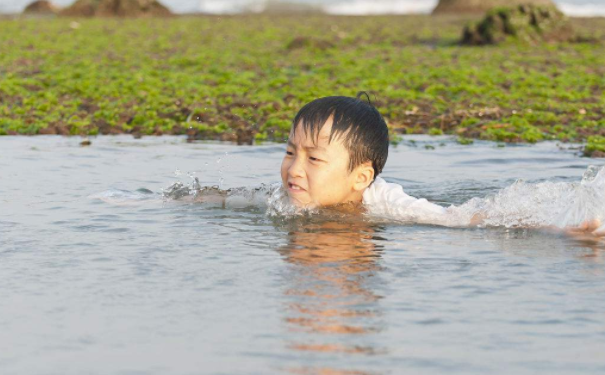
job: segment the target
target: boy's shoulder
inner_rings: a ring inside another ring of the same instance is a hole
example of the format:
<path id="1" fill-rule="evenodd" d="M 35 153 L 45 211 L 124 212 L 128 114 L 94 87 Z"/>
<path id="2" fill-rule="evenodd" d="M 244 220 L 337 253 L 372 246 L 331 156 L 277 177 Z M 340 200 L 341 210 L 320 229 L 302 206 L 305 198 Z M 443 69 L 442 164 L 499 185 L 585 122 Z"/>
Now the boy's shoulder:
<path id="1" fill-rule="evenodd" d="M 382 177 L 376 177 L 375 181 L 363 192 L 363 204 L 370 205 L 390 201 L 394 199 L 409 198 L 414 199 L 405 193 L 401 185 L 387 182 Z"/>
<path id="2" fill-rule="evenodd" d="M 401 219 L 412 219 L 416 220 L 435 215 L 442 215 L 446 213 L 446 208 L 432 203 L 423 198 L 419 199 L 413 197 L 404 192 L 403 188 L 400 184 L 386 182 L 382 177 L 377 177 L 373 183 L 363 192 L 363 203 L 366 207 L 369 213 Z"/>

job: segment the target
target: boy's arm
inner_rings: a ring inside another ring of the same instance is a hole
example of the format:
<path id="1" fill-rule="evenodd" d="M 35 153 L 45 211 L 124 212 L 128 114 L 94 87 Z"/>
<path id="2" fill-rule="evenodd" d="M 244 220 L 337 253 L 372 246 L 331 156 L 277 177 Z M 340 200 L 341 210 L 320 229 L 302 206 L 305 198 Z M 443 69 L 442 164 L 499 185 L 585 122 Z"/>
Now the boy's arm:
<path id="1" fill-rule="evenodd" d="M 584 222 L 578 227 L 568 227 L 564 229 L 565 234 L 579 240 L 586 241 L 597 241 L 605 238 L 605 227 L 598 218 L 593 220 L 588 220 Z"/>
<path id="2" fill-rule="evenodd" d="M 472 217 L 469 224 L 470 227 L 474 227 L 482 225 L 484 223 L 485 215 L 481 213 L 477 213 L 472 216 Z"/>

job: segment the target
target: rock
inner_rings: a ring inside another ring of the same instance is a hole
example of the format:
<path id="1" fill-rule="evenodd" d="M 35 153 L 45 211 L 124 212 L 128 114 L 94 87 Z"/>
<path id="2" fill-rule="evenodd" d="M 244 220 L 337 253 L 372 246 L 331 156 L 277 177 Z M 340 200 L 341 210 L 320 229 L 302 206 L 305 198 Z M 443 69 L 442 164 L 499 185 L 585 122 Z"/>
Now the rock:
<path id="1" fill-rule="evenodd" d="M 74 4 L 60 12 L 61 16 L 76 17 L 164 17 L 172 15 L 169 9 L 156 0 L 77 0 Z"/>
<path id="2" fill-rule="evenodd" d="M 321 7 L 315 5 L 296 2 L 270 0 L 265 2 L 264 7 L 262 13 L 266 14 L 277 15 L 283 15 L 294 14 L 298 15 L 303 14 L 309 15 L 310 14 L 323 14 Z"/>
<path id="3" fill-rule="evenodd" d="M 93 143 L 89 140 L 91 139 L 86 138 L 84 139 L 80 142 L 80 146 L 89 146 Z"/>
<path id="4" fill-rule="evenodd" d="M 440 0 L 437 6 L 433 11 L 433 14 L 482 14 L 496 7 L 512 7 L 520 5 L 531 5 L 555 7 L 555 5 L 552 0 Z"/>
<path id="5" fill-rule="evenodd" d="M 51 16 L 58 14 L 59 8 L 53 4 L 49 1 L 45 0 L 39 0 L 31 3 L 24 9 L 23 14 L 28 15 Z"/>
<path id="6" fill-rule="evenodd" d="M 295 38 L 286 45 L 286 50 L 294 50 L 304 48 L 311 48 L 321 50 L 326 50 L 335 47 L 334 43 L 328 40 L 311 37 L 300 36 Z"/>
<path id="7" fill-rule="evenodd" d="M 529 42 L 557 42 L 576 41 L 577 37 L 567 17 L 556 8 L 530 5 L 520 5 L 515 7 L 497 8 L 489 11 L 483 19 L 477 23 L 469 25 L 464 29 L 461 43 L 468 45 L 478 45 L 497 44 L 511 39 Z"/>

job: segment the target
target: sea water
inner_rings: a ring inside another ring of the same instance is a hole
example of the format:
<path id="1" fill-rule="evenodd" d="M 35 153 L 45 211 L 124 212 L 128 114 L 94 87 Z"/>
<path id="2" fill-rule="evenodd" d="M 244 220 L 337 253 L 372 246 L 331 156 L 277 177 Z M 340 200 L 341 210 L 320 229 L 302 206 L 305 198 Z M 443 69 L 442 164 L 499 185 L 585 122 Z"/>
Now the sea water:
<path id="1" fill-rule="evenodd" d="M 551 143 L 501 147 L 489 142 L 461 147 L 447 138 L 413 137 L 391 148 L 383 178 L 402 185 L 407 193 L 467 213 L 481 212 L 487 220 L 483 227 L 468 228 L 419 225 L 409 222 L 323 211 L 303 215 L 271 214 L 263 197 L 277 184 L 284 145 L 240 146 L 212 143 L 187 143 L 179 137 L 133 139 L 126 136 L 93 138 L 91 147 L 79 147 L 79 138 L 45 137 L 0 137 L 0 369 L 3 374 L 342 374 L 456 373 L 465 374 L 599 374 L 605 372 L 605 250 L 599 241 L 579 241 L 556 230 L 535 229 L 542 226 L 565 227 L 603 214 L 604 189 L 599 160 L 578 157 L 578 151 Z M 235 206 L 223 205 L 225 195 L 241 201 Z"/>

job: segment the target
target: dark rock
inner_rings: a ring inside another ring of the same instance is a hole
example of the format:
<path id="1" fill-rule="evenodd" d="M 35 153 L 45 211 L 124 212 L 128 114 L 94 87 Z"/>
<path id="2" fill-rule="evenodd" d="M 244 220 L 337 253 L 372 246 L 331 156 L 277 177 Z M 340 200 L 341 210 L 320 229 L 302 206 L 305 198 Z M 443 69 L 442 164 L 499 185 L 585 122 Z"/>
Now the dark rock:
<path id="1" fill-rule="evenodd" d="M 530 5 L 521 5 L 516 7 L 498 8 L 489 11 L 483 19 L 477 23 L 465 27 L 462 38 L 462 44 L 471 45 L 484 45 L 501 43 L 510 39 L 528 42 L 563 42 L 576 41 L 577 37 L 569 20 L 564 14 L 555 8 Z"/>
<path id="2" fill-rule="evenodd" d="M 23 14 L 30 15 L 50 16 L 55 15 L 59 12 L 59 8 L 47 0 L 39 0 L 31 3 L 24 9 Z"/>
<path id="3" fill-rule="evenodd" d="M 496 7 L 512 7 L 520 5 L 531 5 L 555 7 L 555 5 L 552 0 L 440 0 L 437 6 L 433 11 L 433 14 L 482 14 Z"/>
<path id="4" fill-rule="evenodd" d="M 172 15 L 169 9 L 156 0 L 77 0 L 74 4 L 60 12 L 61 16 L 76 17 L 163 17 Z"/>
<path id="5" fill-rule="evenodd" d="M 593 150 L 591 151 L 586 148 L 585 148 L 583 152 L 583 156 L 593 158 L 605 158 L 605 152 L 598 150 Z"/>
<path id="6" fill-rule="evenodd" d="M 294 50 L 304 48 L 312 48 L 320 50 L 326 50 L 335 47 L 334 43 L 328 40 L 315 38 L 311 37 L 305 37 L 301 36 L 295 38 L 287 44 L 286 49 L 289 50 Z"/>

